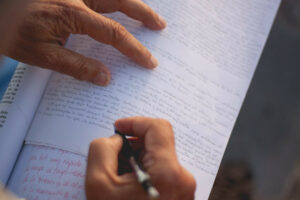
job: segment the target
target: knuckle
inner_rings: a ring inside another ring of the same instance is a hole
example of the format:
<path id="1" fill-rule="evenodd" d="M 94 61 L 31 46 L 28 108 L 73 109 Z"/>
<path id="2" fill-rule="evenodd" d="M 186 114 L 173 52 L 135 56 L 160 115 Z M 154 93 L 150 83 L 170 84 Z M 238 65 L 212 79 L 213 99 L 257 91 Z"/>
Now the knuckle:
<path id="1" fill-rule="evenodd" d="M 76 59 L 74 66 L 77 66 L 70 69 L 70 73 L 72 73 L 74 77 L 75 77 L 80 80 L 84 80 L 86 75 L 86 73 L 87 75 L 89 70 L 88 63 L 88 59 L 84 57 L 82 58 L 80 58 Z"/>
<path id="2" fill-rule="evenodd" d="M 90 144 L 89 149 L 89 155 L 88 153 L 89 158 L 92 158 L 94 156 L 99 156 L 99 152 L 101 152 L 105 149 L 108 148 L 107 142 L 106 140 L 108 139 L 104 138 L 100 138 L 100 139 L 93 140 Z"/>
<path id="3" fill-rule="evenodd" d="M 69 75 L 81 80 L 83 80 L 88 71 L 87 60 L 86 58 L 67 58 L 65 57 L 70 55 L 68 55 L 54 49 L 55 50 L 48 50 L 44 55 L 44 62 L 47 68 L 57 71 L 61 73 Z"/>
<path id="4" fill-rule="evenodd" d="M 90 149 L 94 149 L 95 148 L 99 145 L 99 140 L 101 139 L 97 139 L 93 140 L 90 144 Z"/>
<path id="5" fill-rule="evenodd" d="M 158 119 L 161 124 L 165 127 L 166 127 L 171 130 L 172 130 L 172 125 L 168 120 L 162 119 Z"/>
<path id="6" fill-rule="evenodd" d="M 89 148 L 88 156 L 89 158 L 94 156 L 95 153 L 97 148 L 98 148 L 98 143 L 97 139 L 95 140 L 94 140 L 90 143 Z"/>
<path id="7" fill-rule="evenodd" d="M 108 142 L 109 144 L 108 138 L 102 138 L 94 140 L 93 140 L 90 145 L 90 149 L 92 149 L 100 147 L 107 146 Z"/>
<path id="8" fill-rule="evenodd" d="M 62 59 L 61 55 L 54 51 L 48 50 L 50 51 L 46 51 L 43 55 L 43 61 L 48 68 L 61 72 L 62 71 L 61 66 L 62 61 L 63 63 L 63 57 Z"/>
<path id="9" fill-rule="evenodd" d="M 112 34 L 111 32 L 112 40 L 112 45 L 117 45 L 128 38 L 128 33 L 125 27 L 124 27 L 120 24 L 116 22 L 112 21 Z"/>
<path id="10" fill-rule="evenodd" d="M 62 3 L 59 3 L 59 8 L 54 12 L 57 17 L 57 19 L 53 22 L 57 25 L 53 27 L 63 27 L 63 30 L 70 33 L 81 33 L 83 32 L 83 28 L 80 20 L 78 20 L 82 15 L 86 14 L 86 10 L 85 7 L 77 3 L 64 2 L 60 2 Z M 59 33 L 62 30 L 58 30 Z"/>
<path id="11" fill-rule="evenodd" d="M 173 138 L 174 140 L 173 128 L 171 123 L 167 120 L 158 118 L 157 120 L 156 118 L 155 125 L 158 128 L 163 128 L 167 130 L 166 132 L 165 130 L 165 134 L 168 134 L 168 136 Z"/>
<path id="12" fill-rule="evenodd" d="M 61 73 L 67 74 L 76 78 L 76 79 L 83 80 L 87 79 L 88 71 L 89 73 L 88 59 L 85 57 L 80 56 L 76 57 L 71 56 L 67 54 L 60 53 L 54 52 L 49 52 L 45 57 L 46 62 L 50 69 L 52 69 Z M 65 57 L 67 56 L 68 58 Z"/>

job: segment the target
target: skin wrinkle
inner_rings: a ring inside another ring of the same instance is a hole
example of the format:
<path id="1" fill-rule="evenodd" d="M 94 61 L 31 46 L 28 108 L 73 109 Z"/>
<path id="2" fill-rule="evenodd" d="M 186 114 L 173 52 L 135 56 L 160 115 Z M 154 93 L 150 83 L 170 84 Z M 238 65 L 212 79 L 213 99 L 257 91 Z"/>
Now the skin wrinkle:
<path id="1" fill-rule="evenodd" d="M 133 18 L 142 21 L 146 18 L 156 21 L 152 16 L 159 16 L 145 4 L 141 1 L 137 0 L 91 0 L 87 1 L 79 0 L 34 0 L 23 9 L 24 15 L 18 28 L 17 34 L 9 48 L 2 53 L 13 58 L 26 63 L 58 71 L 72 76 L 81 80 L 86 80 L 101 85 L 107 85 L 110 79 L 110 74 L 108 69 L 100 62 L 63 49 L 68 37 L 71 33 L 80 34 L 86 34 L 97 40 L 106 44 L 111 44 L 125 55 L 129 57 L 138 64 L 151 69 L 158 65 L 156 60 L 152 58 L 151 53 L 128 32 L 123 26 L 116 22 L 94 11 L 100 10 L 104 12 L 109 12 L 121 10 L 122 11 L 121 7 L 127 7 L 131 9 L 123 12 L 137 13 Z M 64 55 L 64 59 L 50 51 L 56 51 Z M 157 29 L 162 29 L 158 27 L 151 26 L 150 28 Z M 83 59 L 83 61 L 78 61 L 78 59 Z M 124 13 L 130 16 L 130 13 Z M 53 62 L 52 58 L 57 60 Z M 86 5 L 92 6 L 88 8 Z"/>
<path id="2" fill-rule="evenodd" d="M 112 27 L 114 28 L 110 29 L 111 31 L 110 36 L 111 34 L 110 44 L 115 47 L 117 47 L 125 41 L 129 39 L 128 37 L 127 30 L 120 24 L 111 20 L 107 21 L 111 23 L 108 27 Z"/>
<path id="3" fill-rule="evenodd" d="M 42 30 L 47 30 L 47 31 L 50 37 L 52 35 L 59 37 L 68 35 L 71 32 L 78 33 L 82 33 L 81 29 L 81 25 L 76 23 L 78 21 L 74 19 L 80 19 L 82 14 L 86 12 L 85 11 L 85 10 L 77 6 L 71 7 L 66 6 L 68 5 L 62 4 L 54 4 L 50 6 L 45 6 L 42 10 L 34 11 L 31 16 L 30 20 L 34 20 L 38 19 L 38 25 L 42 27 Z M 54 9 L 55 13 L 52 12 L 52 9 Z M 59 8 L 55 6 L 60 5 Z M 65 5 L 62 8 L 61 5 Z M 36 27 L 36 24 L 32 25 Z M 51 32 L 48 31 L 49 29 Z M 38 30 L 37 33 L 39 33 Z M 39 36 L 34 36 L 37 37 Z"/>
<path id="4" fill-rule="evenodd" d="M 150 174 L 154 185 L 155 185 L 161 194 L 161 199 L 166 200 L 192 200 L 195 189 L 195 182 L 191 174 L 188 172 L 180 165 L 175 152 L 175 142 L 173 130 L 171 124 L 167 121 L 160 119 L 152 119 L 150 124 L 149 122 L 149 118 L 136 117 L 118 120 L 115 124 L 118 130 L 132 133 L 129 135 L 138 136 L 144 140 L 144 147 L 146 152 L 143 156 L 142 161 L 145 162 L 152 159 L 155 161 L 149 164 L 145 163 L 144 167 L 147 167 L 146 171 Z"/>
<path id="5" fill-rule="evenodd" d="M 146 160 L 151 158 L 155 161 L 147 166 L 147 172 L 151 175 L 152 182 L 161 194 L 160 200 L 192 200 L 194 197 L 195 185 L 195 181 L 191 174 L 184 169 L 180 164 L 176 156 L 175 148 L 174 135 L 171 124 L 164 120 L 139 117 L 118 120 L 115 124 L 116 128 L 122 132 L 129 132 L 131 136 L 137 137 L 141 138 L 138 140 L 143 141 L 145 153 L 142 159 Z M 142 196 L 135 196 L 136 199 L 146 199 L 145 194 L 141 189 L 143 188 L 133 185 L 118 184 L 115 179 L 116 176 L 121 180 L 123 176 L 118 176 L 117 172 L 111 170 L 113 166 L 118 166 L 116 153 L 121 149 L 112 147 L 113 140 L 110 138 L 100 139 L 90 147 L 100 150 L 99 155 L 106 154 L 106 159 L 102 158 L 102 165 L 106 165 L 103 171 L 101 166 L 98 170 L 104 172 L 109 180 L 99 180 L 99 186 L 104 185 L 105 188 L 112 187 L 110 191 L 120 191 L 118 192 L 111 192 L 113 193 L 104 197 L 111 200 L 116 200 L 122 198 L 129 197 L 132 193 L 137 194 L 136 189 L 139 188 Z M 99 165 L 99 160 L 92 163 L 88 162 L 88 166 Z M 95 195 L 96 196 L 90 196 L 90 199 L 100 199 L 103 197 Z M 108 156 L 114 159 L 114 161 L 107 161 Z M 94 155 L 89 154 L 89 161 Z M 93 171 L 89 170 L 87 172 L 93 173 Z M 94 167 L 95 170 L 98 167 Z"/>
<path id="6" fill-rule="evenodd" d="M 78 74 L 77 78 L 80 80 L 84 80 L 83 76 L 84 78 L 84 76 L 89 70 L 87 66 L 88 61 L 87 58 L 83 57 L 80 59 L 76 59 L 74 62 L 74 64 L 78 66 L 77 73 Z M 68 69 L 71 71 L 72 71 L 72 69 Z M 64 68 L 63 66 L 62 68 Z"/>
<path id="7" fill-rule="evenodd" d="M 104 0 L 93 1 L 95 0 L 84 0 L 84 3 L 90 8 L 98 12 L 103 13 L 107 13 L 119 11 L 120 7 L 120 0 L 108 1 Z"/>

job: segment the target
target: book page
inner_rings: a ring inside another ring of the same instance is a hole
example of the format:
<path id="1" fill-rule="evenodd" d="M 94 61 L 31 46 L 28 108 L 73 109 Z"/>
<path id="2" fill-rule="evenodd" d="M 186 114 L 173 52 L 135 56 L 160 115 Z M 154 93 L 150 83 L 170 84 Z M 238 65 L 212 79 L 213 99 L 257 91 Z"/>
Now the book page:
<path id="1" fill-rule="evenodd" d="M 121 14 L 108 15 L 120 22 L 144 44 L 158 58 L 160 65 L 155 70 L 147 70 L 137 66 L 111 47 L 100 44 L 84 36 L 73 36 L 69 43 L 68 48 L 100 60 L 111 69 L 113 79 L 110 85 L 104 88 L 75 80 L 67 76 L 56 73 L 52 76 L 33 122 L 27 138 L 27 143 L 48 145 L 81 154 L 86 156 L 89 144 L 95 138 L 113 135 L 113 122 L 120 117 L 137 116 L 145 116 L 165 118 L 173 124 L 176 142 L 176 149 L 181 163 L 195 176 L 197 183 L 196 199 L 203 200 L 208 198 L 212 186 L 227 143 L 269 32 L 280 1 L 276 0 L 233 0 L 229 1 L 189 0 L 185 1 L 157 0 L 145 1 L 168 21 L 168 26 L 165 30 L 158 32 L 148 30 L 139 23 Z"/>
<path id="2" fill-rule="evenodd" d="M 0 175 L 0 182 L 6 183 L 23 143 L 27 132 L 41 97 L 45 88 L 51 72 L 47 70 L 33 67 L 20 63 L 17 68 L 5 93 L 0 104 Z"/>
<path id="3" fill-rule="evenodd" d="M 32 145 L 25 145 L 15 168 L 14 172 L 7 185 L 9 189 L 21 198 L 32 200 L 50 200 L 48 199 L 62 200 L 66 199 L 73 200 L 85 200 L 84 182 L 86 163 L 86 158 L 69 152 L 48 147 Z"/>

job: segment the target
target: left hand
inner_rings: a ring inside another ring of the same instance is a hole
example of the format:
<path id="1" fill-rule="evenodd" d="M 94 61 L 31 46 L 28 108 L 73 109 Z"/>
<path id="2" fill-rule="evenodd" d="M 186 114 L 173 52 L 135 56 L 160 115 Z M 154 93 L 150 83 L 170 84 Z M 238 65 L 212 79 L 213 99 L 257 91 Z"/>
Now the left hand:
<path id="1" fill-rule="evenodd" d="M 17 22 L 16 32 L 7 49 L 2 49 L 0 44 L 0 53 L 8 56 L 25 63 L 42 67 L 60 72 L 72 76 L 77 79 L 84 80 L 103 86 L 107 85 L 111 80 L 109 69 L 102 63 L 95 59 L 89 58 L 63 47 L 70 33 L 79 34 L 85 34 L 90 36 L 99 42 L 111 45 L 143 67 L 151 69 L 157 66 L 158 62 L 147 49 L 131 34 L 119 23 L 100 14 L 98 12 L 105 13 L 118 11 L 122 12 L 130 17 L 142 22 L 148 27 L 155 30 L 163 29 L 166 25 L 163 19 L 141 0 L 31 0 L 24 8 L 24 16 L 18 24 Z"/>

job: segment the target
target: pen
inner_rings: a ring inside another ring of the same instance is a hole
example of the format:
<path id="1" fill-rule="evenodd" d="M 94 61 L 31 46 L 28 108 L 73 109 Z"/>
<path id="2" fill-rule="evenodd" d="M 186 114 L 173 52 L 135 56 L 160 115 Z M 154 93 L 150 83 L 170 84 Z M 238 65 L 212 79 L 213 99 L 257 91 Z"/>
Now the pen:
<path id="1" fill-rule="evenodd" d="M 134 152 L 132 148 L 131 144 L 124 134 L 123 134 L 120 132 L 115 128 L 115 134 L 117 134 L 121 136 L 123 141 L 122 152 L 126 158 L 129 162 L 138 180 L 138 181 L 150 198 L 151 199 L 158 199 L 159 197 L 159 193 L 155 187 L 151 184 L 151 180 L 149 174 L 145 172 L 142 170 L 140 165 L 137 161 L 134 155 Z"/>

